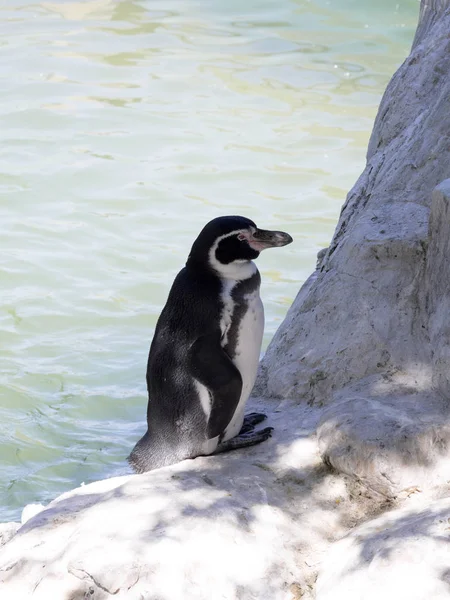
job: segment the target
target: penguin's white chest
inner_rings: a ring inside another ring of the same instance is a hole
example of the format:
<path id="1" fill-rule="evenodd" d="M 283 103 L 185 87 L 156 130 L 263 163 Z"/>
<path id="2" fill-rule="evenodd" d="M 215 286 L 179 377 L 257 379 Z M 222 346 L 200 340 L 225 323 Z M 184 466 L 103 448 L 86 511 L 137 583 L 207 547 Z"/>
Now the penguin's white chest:
<path id="1" fill-rule="evenodd" d="M 243 423 L 245 406 L 255 382 L 260 356 L 264 327 L 264 309 L 259 293 L 259 274 L 257 284 L 252 287 L 241 281 L 225 280 L 223 284 L 222 293 L 223 308 L 221 316 L 222 346 L 238 369 L 242 377 L 243 385 L 239 403 L 222 439 L 226 441 L 239 433 Z"/>

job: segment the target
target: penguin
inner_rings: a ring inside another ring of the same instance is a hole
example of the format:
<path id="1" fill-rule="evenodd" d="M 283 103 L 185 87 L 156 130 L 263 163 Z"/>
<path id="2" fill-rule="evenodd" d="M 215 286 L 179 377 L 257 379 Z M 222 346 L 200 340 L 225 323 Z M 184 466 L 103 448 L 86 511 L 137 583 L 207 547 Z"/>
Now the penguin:
<path id="1" fill-rule="evenodd" d="M 179 462 L 185 459 L 214 454 L 257 444 L 270 438 L 273 427 L 254 431 L 255 426 L 267 417 L 261 413 L 244 414 L 245 406 L 254 384 L 259 362 L 264 326 L 264 309 L 259 293 L 261 278 L 254 261 L 264 249 L 285 246 L 294 240 L 285 232 L 258 229 L 253 221 L 241 216 L 221 216 L 207 223 L 194 242 L 184 268 L 177 274 L 157 323 L 148 358 L 146 378 L 149 398 L 147 408 L 147 432 L 136 444 L 127 460 L 137 474 Z"/>

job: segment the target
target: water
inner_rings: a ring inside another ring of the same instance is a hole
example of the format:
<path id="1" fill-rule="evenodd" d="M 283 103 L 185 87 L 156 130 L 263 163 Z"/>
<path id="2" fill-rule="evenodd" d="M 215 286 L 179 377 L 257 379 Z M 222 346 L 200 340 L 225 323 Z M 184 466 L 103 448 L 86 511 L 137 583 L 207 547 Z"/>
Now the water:
<path id="1" fill-rule="evenodd" d="M 284 249 L 268 251 L 259 258 L 267 320 L 264 344 L 268 343 L 305 278 L 314 268 L 316 252 L 329 243 L 345 195 L 363 168 L 366 147 L 376 109 L 388 79 L 409 52 L 418 13 L 417 0 L 333 0 L 141 0 L 53 1 L 29 4 L 23 0 L 9 0 L 0 6 L 0 138 L 0 205 L 1 239 L 0 266 L 0 521 L 17 519 L 25 503 L 50 500 L 68 488 L 125 470 L 124 459 L 145 428 L 145 368 L 152 332 L 174 276 L 184 263 L 191 243 L 204 223 L 217 215 L 239 213 L 253 218 L 261 227 L 287 230 L 296 242 Z"/>

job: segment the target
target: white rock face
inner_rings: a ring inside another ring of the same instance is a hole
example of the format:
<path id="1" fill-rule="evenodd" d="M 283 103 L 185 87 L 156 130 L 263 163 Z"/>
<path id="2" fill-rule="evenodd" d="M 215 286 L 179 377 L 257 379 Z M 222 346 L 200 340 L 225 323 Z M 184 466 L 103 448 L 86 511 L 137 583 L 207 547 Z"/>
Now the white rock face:
<path id="1" fill-rule="evenodd" d="M 337 539 L 369 512 L 380 508 L 375 498 L 359 496 L 355 487 L 348 488 L 340 476 L 328 472 L 320 460 L 314 436 L 318 416 L 317 410 L 287 402 L 262 401 L 251 408 L 269 411 L 269 423 L 275 427 L 273 438 L 259 446 L 214 457 L 199 458 L 142 475 L 131 475 L 86 485 L 61 496 L 23 525 L 15 536 L 0 549 L 0 598 L 27 600 L 71 600 L 116 598 L 130 600 L 236 600 L 305 600 L 310 598 L 321 558 L 331 541 Z"/>
<path id="2" fill-rule="evenodd" d="M 449 321 L 450 307 L 450 179 L 435 189 L 431 209 L 429 231 L 426 241 L 426 260 L 416 277 L 416 290 L 409 302 L 416 305 L 416 319 L 411 321 L 411 329 L 422 323 L 423 334 L 416 341 L 416 349 L 423 352 L 424 358 L 421 363 L 417 360 L 402 368 L 391 367 L 381 375 L 371 375 L 346 386 L 332 395 L 333 402 L 323 412 L 318 430 L 319 447 L 324 460 L 337 470 L 357 478 L 369 487 L 389 497 L 396 497 L 414 487 L 428 489 L 445 485 L 450 479 L 448 466 L 450 462 L 450 405 L 449 401 L 450 349 Z"/>
<path id="3" fill-rule="evenodd" d="M 22 525 L 26 523 L 27 521 L 40 512 L 45 508 L 42 504 L 29 504 L 24 507 L 24 508 L 22 512 L 21 519 L 21 523 Z"/>
<path id="4" fill-rule="evenodd" d="M 447 0 L 434 9 L 428 2 L 428 12 L 439 15 L 423 33 L 408 58 L 393 77 L 382 100 L 369 146 L 366 168 L 347 198 L 332 242 L 315 276 L 301 289 L 286 318 L 275 335 L 262 362 L 258 382 L 258 393 L 268 397 L 293 398 L 318 405 L 333 403 L 333 393 L 353 382 L 371 375 L 399 371 L 413 374 L 435 367 L 432 357 L 435 347 L 429 337 L 429 310 L 423 301 L 426 282 L 429 214 L 433 189 L 450 176 L 450 121 L 450 53 L 449 48 L 450 14 Z M 448 338 L 439 342 L 441 346 L 448 343 Z"/>
<path id="5" fill-rule="evenodd" d="M 0 547 L 7 543 L 9 540 L 13 538 L 20 526 L 19 523 L 12 522 L 10 523 L 0 523 Z"/>
<path id="6" fill-rule="evenodd" d="M 412 489 L 428 490 L 446 485 L 450 478 L 450 424 L 447 401 L 427 389 L 421 390 L 417 380 L 408 383 L 394 375 L 385 380 L 374 377 L 365 379 L 352 386 L 348 386 L 335 396 L 335 403 L 323 412 L 318 431 L 319 449 L 324 460 L 339 471 L 355 477 L 365 485 L 388 497 L 402 497 Z M 372 395 L 367 394 L 368 387 L 372 389 Z"/>
<path id="7" fill-rule="evenodd" d="M 317 584 L 316 600 L 445 600 L 450 598 L 450 572 L 449 549 L 450 521 L 450 498 L 433 503 L 420 509 L 410 508 L 389 512 L 357 528 L 342 540 L 333 545 L 323 565 Z"/>
<path id="8" fill-rule="evenodd" d="M 439 487 L 447 482 L 450 456 L 450 245 L 450 142 L 450 79 L 447 75 L 450 71 L 450 2 L 422 3 L 422 21 L 411 54 L 391 80 L 382 101 L 368 149 L 367 167 L 348 196 L 333 239 L 314 276 L 304 285 L 274 338 L 261 365 L 257 388 L 262 395 L 296 399 L 325 409 L 318 430 L 319 447 L 324 460 L 337 470 L 352 476 L 388 497 L 400 497 L 411 487 Z"/>

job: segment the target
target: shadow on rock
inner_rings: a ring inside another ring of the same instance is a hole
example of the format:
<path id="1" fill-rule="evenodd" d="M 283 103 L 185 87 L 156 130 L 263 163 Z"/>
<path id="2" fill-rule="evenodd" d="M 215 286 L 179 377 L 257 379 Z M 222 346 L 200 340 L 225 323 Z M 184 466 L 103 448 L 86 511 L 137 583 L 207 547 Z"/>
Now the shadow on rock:
<path id="1" fill-rule="evenodd" d="M 343 539 L 333 545 L 324 562 L 317 584 L 317 600 L 374 600 L 378 598 L 445 599 L 450 597 L 448 559 L 448 550 L 450 526 L 450 498 L 431 503 L 427 508 L 410 507 L 392 511 L 358 527 Z"/>

